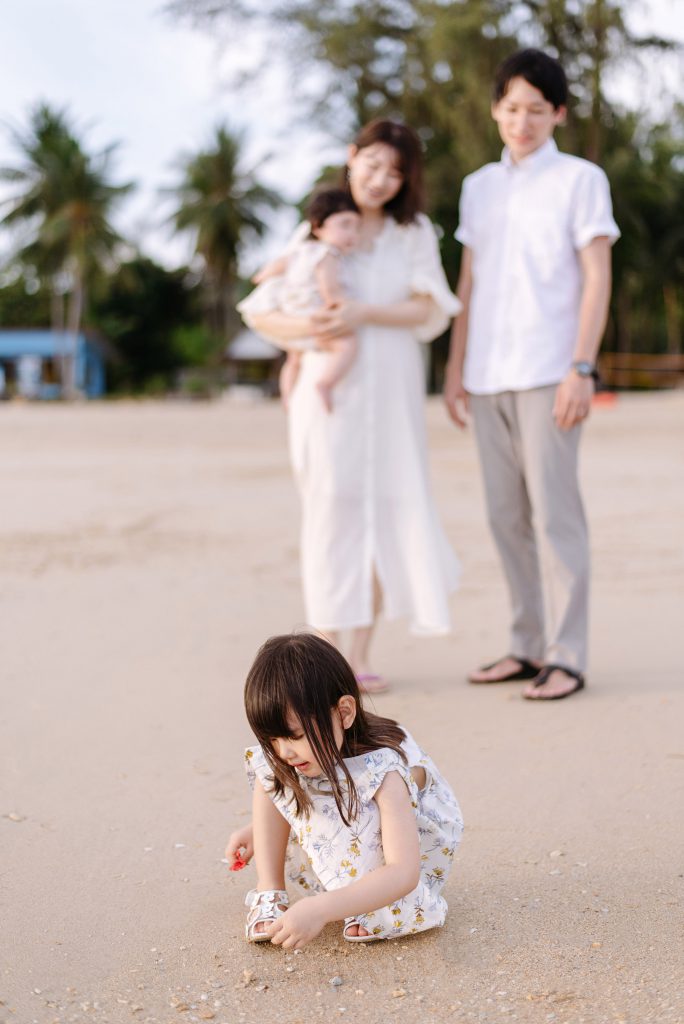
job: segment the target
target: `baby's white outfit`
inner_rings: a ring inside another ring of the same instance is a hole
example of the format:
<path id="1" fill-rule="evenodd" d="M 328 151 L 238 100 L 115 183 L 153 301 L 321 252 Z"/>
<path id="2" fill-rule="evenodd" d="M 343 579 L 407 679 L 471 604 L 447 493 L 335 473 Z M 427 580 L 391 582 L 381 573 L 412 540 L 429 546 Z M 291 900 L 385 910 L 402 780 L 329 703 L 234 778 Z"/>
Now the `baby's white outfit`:
<path id="1" fill-rule="evenodd" d="M 381 837 L 379 810 L 374 796 L 388 772 L 397 771 L 409 789 L 418 829 L 421 859 L 419 883 L 412 892 L 389 906 L 366 914 L 356 915 L 354 919 L 376 938 L 392 938 L 443 926 L 448 907 L 442 893 L 463 829 L 461 812 L 453 792 L 432 761 L 405 730 L 405 738 L 401 746 L 407 758 L 405 763 L 397 752 L 384 748 L 344 760 L 357 789 L 360 807 L 358 815 L 348 828 L 341 819 L 328 780 L 323 776 L 312 779 L 301 776 L 301 783 L 312 803 L 310 817 L 298 816 L 289 790 L 277 798 L 272 790 L 272 773 L 260 746 L 247 748 L 245 756 L 248 777 L 252 787 L 257 777 L 292 830 L 288 851 L 288 877 L 302 890 L 309 893 L 341 888 L 384 864 Z M 426 774 L 426 785 L 420 790 L 411 774 L 411 767 L 422 767 Z M 339 769 L 343 791 L 347 782 Z"/>
<path id="2" fill-rule="evenodd" d="M 282 277 L 273 279 L 273 287 L 277 289 L 277 303 L 279 311 L 290 316 L 306 316 L 323 305 L 323 300 L 318 287 L 315 274 L 316 268 L 325 256 L 331 254 L 338 258 L 340 286 L 349 294 L 345 260 L 338 249 L 311 237 L 307 237 L 297 242 L 287 253 L 287 267 Z M 238 308 L 241 313 L 259 312 L 262 304 L 261 297 L 261 289 L 257 289 L 239 304 Z M 317 349 L 316 339 L 310 337 L 288 341 L 288 348 L 298 351 L 307 351 Z"/>

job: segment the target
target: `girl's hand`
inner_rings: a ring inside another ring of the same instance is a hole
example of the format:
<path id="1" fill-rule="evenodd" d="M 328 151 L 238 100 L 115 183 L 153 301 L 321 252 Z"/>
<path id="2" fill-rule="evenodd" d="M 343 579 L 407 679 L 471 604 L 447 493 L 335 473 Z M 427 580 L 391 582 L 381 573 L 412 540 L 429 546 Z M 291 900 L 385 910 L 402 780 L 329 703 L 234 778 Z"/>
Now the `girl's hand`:
<path id="1" fill-rule="evenodd" d="M 355 301 L 346 301 L 315 312 L 311 316 L 314 335 L 322 341 L 329 340 L 344 336 L 354 332 L 365 322 L 365 308 L 363 304 Z"/>
<path id="2" fill-rule="evenodd" d="M 229 870 L 234 871 L 238 870 L 247 865 L 254 855 L 253 832 L 253 827 L 251 823 L 235 831 L 230 835 L 225 852 L 225 856 L 229 863 Z"/>
<path id="3" fill-rule="evenodd" d="M 318 935 L 329 921 L 317 897 L 311 897 L 302 900 L 290 908 L 267 928 L 272 944 L 280 945 L 285 949 L 301 949 Z"/>

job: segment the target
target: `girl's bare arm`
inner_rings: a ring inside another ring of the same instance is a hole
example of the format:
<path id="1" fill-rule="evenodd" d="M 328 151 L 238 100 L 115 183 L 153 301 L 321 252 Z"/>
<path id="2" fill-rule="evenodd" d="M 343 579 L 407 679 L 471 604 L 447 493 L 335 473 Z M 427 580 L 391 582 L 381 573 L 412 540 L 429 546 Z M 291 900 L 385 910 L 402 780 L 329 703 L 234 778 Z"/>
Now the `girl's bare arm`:
<path id="1" fill-rule="evenodd" d="M 389 772 L 375 796 L 380 812 L 383 851 L 385 864 L 343 888 L 329 891 L 297 903 L 272 925 L 269 931 L 272 943 L 288 948 L 301 948 L 314 938 L 327 923 L 379 909 L 399 900 L 417 886 L 420 875 L 420 850 L 415 816 L 406 785 L 397 772 Z"/>

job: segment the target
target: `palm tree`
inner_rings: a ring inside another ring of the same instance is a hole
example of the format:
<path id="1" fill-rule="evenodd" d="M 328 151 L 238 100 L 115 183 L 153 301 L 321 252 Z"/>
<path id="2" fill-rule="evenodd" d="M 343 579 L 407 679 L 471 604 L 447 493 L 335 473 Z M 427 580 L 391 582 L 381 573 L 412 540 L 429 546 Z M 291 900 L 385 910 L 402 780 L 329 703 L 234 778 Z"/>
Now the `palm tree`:
<path id="1" fill-rule="evenodd" d="M 0 179 L 18 186 L 18 192 L 3 203 L 7 211 L 0 222 L 20 233 L 14 257 L 25 266 L 31 266 L 49 283 L 53 296 L 53 327 L 66 326 L 68 343 L 62 362 L 62 383 L 66 397 L 76 395 L 75 348 L 84 310 L 86 286 L 93 273 L 112 259 L 121 240 L 111 225 L 110 218 L 116 205 L 132 188 L 132 184 L 114 185 L 109 181 L 109 168 L 115 145 L 93 155 L 86 153 L 64 112 L 40 103 L 30 112 L 28 129 L 13 131 L 14 143 L 23 159 L 21 166 L 0 168 Z M 59 296 L 65 292 L 69 295 L 66 316 L 60 310 Z"/>
<path id="2" fill-rule="evenodd" d="M 171 218 L 177 230 L 195 232 L 195 252 L 201 257 L 204 265 L 204 277 L 210 329 L 218 335 L 225 337 L 229 329 L 234 306 L 233 290 L 237 277 L 238 258 L 242 244 L 248 236 L 260 237 L 267 227 L 261 217 L 266 210 L 276 208 L 282 201 L 278 194 L 257 181 L 253 172 L 242 172 L 239 166 L 241 138 L 219 125 L 208 149 L 180 159 L 180 167 L 183 177 L 176 188 L 164 190 L 177 198 L 178 206 Z"/>

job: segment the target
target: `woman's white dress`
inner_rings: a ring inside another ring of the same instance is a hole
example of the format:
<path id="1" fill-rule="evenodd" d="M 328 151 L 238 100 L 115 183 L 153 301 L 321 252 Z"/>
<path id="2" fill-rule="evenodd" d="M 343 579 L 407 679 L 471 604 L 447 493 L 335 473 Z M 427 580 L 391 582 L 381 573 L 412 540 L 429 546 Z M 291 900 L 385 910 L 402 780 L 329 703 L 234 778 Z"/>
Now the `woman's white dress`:
<path id="1" fill-rule="evenodd" d="M 298 817 L 287 791 L 277 799 L 271 791 L 272 773 L 260 746 L 247 748 L 245 755 L 246 768 L 251 786 L 258 779 L 292 829 L 288 852 L 288 876 L 299 891 L 308 894 L 342 888 L 384 864 L 378 806 L 374 798 L 387 773 L 395 770 L 406 783 L 416 818 L 420 848 L 420 879 L 414 891 L 387 907 L 354 918 L 377 938 L 393 938 L 443 925 L 448 906 L 442 894 L 463 829 L 462 814 L 453 792 L 432 761 L 407 732 L 402 746 L 407 758 L 407 763 L 394 750 L 383 748 L 344 760 L 357 789 L 360 807 L 358 815 L 348 828 L 341 819 L 326 777 L 300 779 L 313 805 L 309 817 Z M 420 790 L 409 770 L 417 765 L 426 772 L 426 785 Z M 343 788 L 347 782 L 340 771 Z"/>
<path id="2" fill-rule="evenodd" d="M 421 344 L 441 334 L 461 307 L 448 286 L 440 259 L 435 231 L 429 219 L 421 214 L 415 223 L 401 226 L 388 216 L 370 251 L 357 251 L 348 258 L 347 273 L 355 300 L 385 306 L 406 300 L 413 294 L 428 294 L 433 301 L 429 321 L 416 328 L 365 326 L 358 330 L 358 358 L 333 391 L 333 413 L 327 412 L 315 385 L 328 358 L 325 352 L 304 352 L 300 375 L 289 402 L 290 456 L 302 499 L 301 560 L 307 620 L 312 627 L 328 631 L 367 626 L 373 622 L 373 575 L 377 575 L 383 594 L 383 610 L 386 618 L 409 617 L 414 633 L 438 634 L 450 631 L 449 594 L 457 587 L 459 564 L 444 535 L 432 496 L 428 472 L 426 431 L 424 415 L 425 373 Z M 278 309 L 278 285 L 271 281 L 258 288 L 238 307 L 248 325 L 252 314 Z"/>

